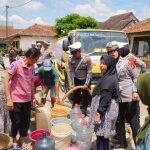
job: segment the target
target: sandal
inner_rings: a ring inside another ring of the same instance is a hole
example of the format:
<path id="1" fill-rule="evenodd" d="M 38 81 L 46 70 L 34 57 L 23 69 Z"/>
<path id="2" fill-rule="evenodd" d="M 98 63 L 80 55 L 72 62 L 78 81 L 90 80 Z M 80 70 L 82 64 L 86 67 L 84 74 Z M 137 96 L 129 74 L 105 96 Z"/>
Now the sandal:
<path id="1" fill-rule="evenodd" d="M 22 142 L 22 146 L 21 146 L 23 150 L 28 150 L 30 148 L 29 144 L 28 144 L 24 142 L 23 144 Z"/>
<path id="2" fill-rule="evenodd" d="M 19 140 L 20 146 L 21 146 L 23 150 L 28 150 L 30 148 L 29 144 L 26 143 L 24 137 L 20 137 Z"/>
<path id="3" fill-rule="evenodd" d="M 14 138 L 13 139 L 12 147 L 15 148 L 19 147 L 18 146 L 17 140 L 18 139 Z"/>
<path id="4" fill-rule="evenodd" d="M 18 143 L 17 142 L 13 142 L 12 145 L 13 148 L 17 148 L 18 147 Z"/>

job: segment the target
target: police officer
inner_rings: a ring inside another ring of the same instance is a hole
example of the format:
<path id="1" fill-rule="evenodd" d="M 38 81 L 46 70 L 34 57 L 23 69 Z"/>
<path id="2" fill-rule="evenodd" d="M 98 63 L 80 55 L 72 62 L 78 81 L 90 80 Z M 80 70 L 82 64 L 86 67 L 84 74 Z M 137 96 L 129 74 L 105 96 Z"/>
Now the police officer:
<path id="1" fill-rule="evenodd" d="M 116 69 L 117 69 L 118 78 L 120 94 L 119 109 L 118 123 L 116 124 L 118 136 L 118 144 L 114 145 L 113 144 L 113 148 L 125 148 L 127 147 L 127 143 L 125 135 L 125 120 L 128 119 L 129 123 L 130 123 L 133 134 L 134 142 L 135 140 L 135 138 L 140 127 L 139 116 L 139 107 L 134 107 L 136 106 L 132 104 L 137 101 L 138 101 L 138 95 L 136 87 L 136 81 L 137 77 L 134 71 L 135 67 L 134 63 L 128 58 L 130 57 L 121 57 L 121 56 L 118 50 L 119 50 L 119 46 L 116 44 L 112 42 L 113 43 L 109 42 L 106 47 L 108 54 L 115 58 L 117 61 Z M 134 109 L 132 108 L 133 106 L 134 108 Z M 130 115 L 127 114 L 131 113 L 130 114 Z M 128 118 L 125 117 L 128 116 Z"/>
<path id="2" fill-rule="evenodd" d="M 120 47 L 118 50 L 121 57 L 128 57 L 128 60 L 132 61 L 130 62 L 135 64 L 132 65 L 136 64 L 135 65 L 134 68 L 135 66 L 135 70 L 138 77 L 139 73 L 145 73 L 146 71 L 146 64 L 139 58 L 135 56 L 131 53 L 130 54 L 130 50 L 128 46 L 122 46 L 124 47 Z"/>
<path id="3" fill-rule="evenodd" d="M 70 51 L 73 57 L 69 58 L 69 65 L 70 75 L 72 83 L 72 87 L 77 86 L 84 85 L 84 87 L 86 88 L 77 90 L 74 92 L 73 101 L 73 108 L 75 104 L 79 104 L 82 111 L 82 113 L 86 115 L 88 104 L 91 97 L 87 89 L 90 88 L 90 81 L 92 77 L 92 70 L 91 59 L 89 57 L 85 56 L 81 56 L 81 46 L 82 46 L 80 42 L 77 42 L 69 46 Z"/>

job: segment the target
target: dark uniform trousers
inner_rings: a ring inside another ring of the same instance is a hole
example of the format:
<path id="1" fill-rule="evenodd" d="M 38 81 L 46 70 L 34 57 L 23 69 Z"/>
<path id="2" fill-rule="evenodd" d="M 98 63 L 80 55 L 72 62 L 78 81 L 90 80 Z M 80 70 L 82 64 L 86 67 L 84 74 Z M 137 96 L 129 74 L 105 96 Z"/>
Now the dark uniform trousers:
<path id="1" fill-rule="evenodd" d="M 75 104 L 79 104 L 82 111 L 82 112 L 86 114 L 87 108 L 89 103 L 91 99 L 91 96 L 87 90 L 81 89 L 79 89 L 74 92 L 73 101 L 73 108 Z M 74 78 L 74 82 L 75 86 L 80 86 L 85 84 L 86 79 L 82 80 L 80 80 L 76 78 Z"/>
<path id="2" fill-rule="evenodd" d="M 136 141 L 135 139 L 139 129 L 140 129 L 140 110 L 139 101 L 131 101 L 133 102 L 129 102 L 119 103 L 119 115 L 117 120 L 116 127 L 118 138 L 118 143 L 122 145 L 126 145 L 125 146 L 127 145 L 125 134 L 126 136 L 125 131 L 125 121 L 129 123 L 131 127 L 133 136 L 134 142 L 136 145 Z"/>
<path id="3" fill-rule="evenodd" d="M 9 111 L 10 117 L 12 123 L 11 127 L 11 131 L 10 136 L 15 138 L 17 135 L 19 131 L 19 135 L 23 137 L 27 136 L 28 131 L 30 123 L 30 118 L 31 106 L 31 102 L 26 102 L 24 103 L 14 103 L 14 109 L 13 111 Z"/>

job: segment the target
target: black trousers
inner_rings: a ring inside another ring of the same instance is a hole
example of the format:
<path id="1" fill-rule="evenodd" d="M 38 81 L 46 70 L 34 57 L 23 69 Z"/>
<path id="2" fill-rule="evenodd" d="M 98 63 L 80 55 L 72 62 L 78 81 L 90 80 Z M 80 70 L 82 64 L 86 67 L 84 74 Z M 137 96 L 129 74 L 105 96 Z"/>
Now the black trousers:
<path id="1" fill-rule="evenodd" d="M 87 90 L 81 89 L 79 89 L 74 92 L 73 101 L 73 108 L 75 104 L 79 104 L 81 109 L 83 113 L 86 113 L 89 102 L 91 100 L 91 96 Z M 76 78 L 74 79 L 75 85 L 76 86 L 84 85 L 86 80 L 84 79 L 85 80 L 80 80 Z"/>
<path id="2" fill-rule="evenodd" d="M 19 135 L 22 137 L 23 137 L 27 136 L 30 123 L 30 118 L 31 106 L 31 102 L 27 102 L 23 103 L 14 103 L 14 109 L 13 111 L 9 111 L 10 117 L 12 123 L 11 127 L 11 131 L 10 136 L 14 138 L 17 136 L 17 135 L 19 131 Z"/>
<path id="3" fill-rule="evenodd" d="M 97 142 L 96 140 L 97 146 L 97 150 L 109 150 L 109 138 L 105 138 L 102 136 L 97 136 Z"/>
<path id="4" fill-rule="evenodd" d="M 119 103 L 119 114 L 118 119 L 116 124 L 116 128 L 118 137 L 118 143 L 122 145 L 125 145 L 126 147 L 127 143 L 125 133 L 125 121 L 126 121 L 130 124 L 132 131 L 134 142 L 136 145 L 136 141 L 135 139 L 139 129 L 140 129 L 140 110 L 139 101 L 133 101 L 131 102 Z"/>

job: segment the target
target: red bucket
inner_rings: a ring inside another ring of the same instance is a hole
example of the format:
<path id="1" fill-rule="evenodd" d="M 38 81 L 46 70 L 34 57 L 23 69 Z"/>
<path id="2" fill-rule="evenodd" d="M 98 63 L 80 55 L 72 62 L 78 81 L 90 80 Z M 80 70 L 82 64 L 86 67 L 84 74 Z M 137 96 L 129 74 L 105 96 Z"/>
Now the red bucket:
<path id="1" fill-rule="evenodd" d="M 42 137 L 42 133 L 45 132 L 46 132 L 46 135 L 50 137 L 52 136 L 51 132 L 48 130 L 42 129 L 38 129 L 40 130 L 36 130 L 30 133 L 29 138 L 33 145 L 36 141 L 37 140 Z"/>

